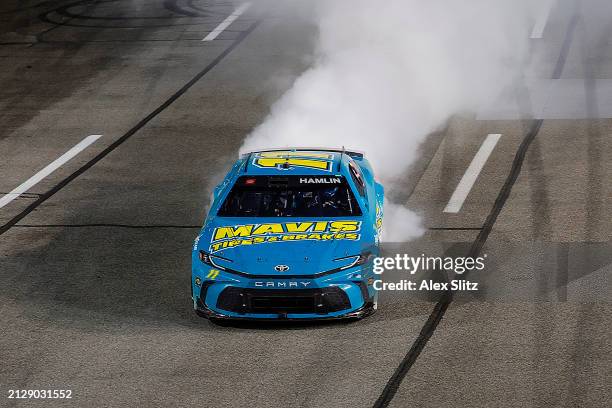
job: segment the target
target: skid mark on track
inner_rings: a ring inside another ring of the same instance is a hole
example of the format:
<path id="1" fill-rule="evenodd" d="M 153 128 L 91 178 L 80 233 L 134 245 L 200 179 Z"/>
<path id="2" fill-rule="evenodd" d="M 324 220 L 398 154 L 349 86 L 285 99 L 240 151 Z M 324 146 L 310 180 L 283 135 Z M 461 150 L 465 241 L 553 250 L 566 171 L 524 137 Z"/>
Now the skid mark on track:
<path id="1" fill-rule="evenodd" d="M 181 88 L 124 134 L 99 153 L 93 158 L 41 196 L 27 207 L 20 213 L 0 227 L 0 235 L 5 233 L 38 207 L 75 179 L 92 167 L 128 140 L 148 123 L 171 105 L 179 98 L 230 54 L 248 35 L 256 29 L 261 21 L 256 21 L 234 41 L 210 63 Z"/>

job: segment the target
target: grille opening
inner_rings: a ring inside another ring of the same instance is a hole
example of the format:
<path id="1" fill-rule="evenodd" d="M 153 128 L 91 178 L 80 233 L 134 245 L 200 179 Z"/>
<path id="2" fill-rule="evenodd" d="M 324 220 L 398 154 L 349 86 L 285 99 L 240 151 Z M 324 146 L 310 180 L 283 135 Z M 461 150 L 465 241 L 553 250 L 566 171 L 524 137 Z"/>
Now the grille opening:
<path id="1" fill-rule="evenodd" d="M 315 310 L 314 299 L 313 297 L 253 297 L 251 300 L 251 306 L 253 311 L 257 312 L 258 310 L 267 311 L 289 312 L 290 311 L 304 311 Z"/>
<path id="2" fill-rule="evenodd" d="M 342 289 L 335 287 L 311 289 L 299 289 L 287 290 L 228 287 L 220 293 L 217 303 L 217 308 L 241 314 L 251 313 L 268 314 L 324 314 L 349 309 L 351 305 L 348 296 Z"/>

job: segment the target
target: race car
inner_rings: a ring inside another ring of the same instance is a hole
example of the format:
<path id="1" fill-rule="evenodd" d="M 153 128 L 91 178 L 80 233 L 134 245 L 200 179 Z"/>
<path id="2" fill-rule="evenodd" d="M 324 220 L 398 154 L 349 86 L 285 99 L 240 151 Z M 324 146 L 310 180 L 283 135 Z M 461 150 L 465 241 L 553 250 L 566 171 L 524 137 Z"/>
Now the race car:
<path id="1" fill-rule="evenodd" d="M 192 254 L 192 278 L 191 283 L 193 306 L 198 315 L 212 319 L 274 319 L 293 320 L 361 318 L 372 313 L 377 308 L 377 294 L 373 287 L 372 261 L 379 253 L 379 240 L 382 224 L 384 187 L 375 181 L 371 166 L 362 153 L 336 149 L 293 148 L 289 149 L 257 151 L 241 155 L 225 178 L 214 190 L 212 204 L 204 224 L 194 242 Z"/>

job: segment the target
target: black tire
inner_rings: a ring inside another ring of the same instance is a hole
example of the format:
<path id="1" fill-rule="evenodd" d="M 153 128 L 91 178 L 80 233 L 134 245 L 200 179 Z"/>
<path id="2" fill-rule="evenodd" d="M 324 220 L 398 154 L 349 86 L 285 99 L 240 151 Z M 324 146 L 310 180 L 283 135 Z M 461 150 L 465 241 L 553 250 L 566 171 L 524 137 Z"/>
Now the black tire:
<path id="1" fill-rule="evenodd" d="M 217 326 L 223 327 L 227 327 L 231 325 L 231 320 L 215 318 L 211 317 L 209 319 L 211 323 Z"/>
<path id="2" fill-rule="evenodd" d="M 197 313 L 195 314 L 202 318 L 208 318 L 208 316 L 203 312 L 199 310 L 195 309 L 194 308 L 194 312 Z"/>

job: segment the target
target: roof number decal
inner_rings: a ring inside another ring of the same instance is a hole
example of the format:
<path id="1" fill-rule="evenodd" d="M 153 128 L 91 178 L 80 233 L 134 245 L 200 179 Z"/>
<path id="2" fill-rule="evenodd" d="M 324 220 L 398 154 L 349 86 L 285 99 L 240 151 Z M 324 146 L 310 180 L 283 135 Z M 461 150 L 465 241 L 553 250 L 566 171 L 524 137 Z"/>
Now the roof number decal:
<path id="1" fill-rule="evenodd" d="M 296 167 L 303 168 L 307 168 L 325 171 L 331 171 L 332 169 L 334 154 L 296 151 L 277 151 L 273 152 L 263 152 L 256 154 L 252 164 L 261 168 L 275 168 L 281 170 L 289 170 Z"/>

